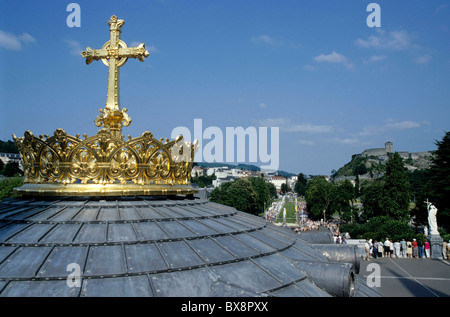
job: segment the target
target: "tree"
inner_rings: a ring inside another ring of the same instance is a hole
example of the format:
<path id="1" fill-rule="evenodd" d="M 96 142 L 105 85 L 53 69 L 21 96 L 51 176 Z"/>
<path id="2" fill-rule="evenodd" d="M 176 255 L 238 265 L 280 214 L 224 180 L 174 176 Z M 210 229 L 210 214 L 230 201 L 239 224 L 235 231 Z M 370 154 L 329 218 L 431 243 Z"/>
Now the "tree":
<path id="1" fill-rule="evenodd" d="M 380 216 L 383 214 L 382 208 L 380 202 L 382 197 L 383 187 L 383 183 L 379 181 L 375 181 L 375 182 L 365 188 L 362 197 L 362 201 L 364 208 L 364 214 L 363 218 L 367 220 L 373 217 Z"/>
<path id="2" fill-rule="evenodd" d="M 19 187 L 23 185 L 23 181 L 22 177 L 12 177 L 10 178 L 6 178 L 2 180 L 0 180 L 0 201 L 3 199 L 11 197 L 17 197 L 21 195 L 16 193 L 13 190 L 14 188 Z"/>
<path id="3" fill-rule="evenodd" d="M 298 176 L 296 184 L 295 182 L 294 190 L 299 196 L 303 196 L 305 195 L 307 182 L 308 182 L 303 173 L 299 173 Z"/>
<path id="4" fill-rule="evenodd" d="M 264 207 L 269 204 L 269 203 L 271 199 L 269 191 L 269 187 L 265 184 L 267 184 L 262 176 L 258 177 L 250 177 L 249 179 L 254 190 L 256 194 L 256 204 L 257 208 L 260 212 L 264 211 Z"/>
<path id="5" fill-rule="evenodd" d="M 355 193 L 355 197 L 359 197 L 361 193 L 360 190 L 360 180 L 359 175 L 356 175 L 355 181 L 355 185 L 354 189 Z"/>
<path id="6" fill-rule="evenodd" d="M 362 175 L 367 173 L 368 171 L 368 170 L 365 164 L 363 163 L 362 163 L 356 167 L 355 172 L 356 175 Z"/>
<path id="7" fill-rule="evenodd" d="M 16 142 L 10 141 L 12 140 L 4 141 L 0 140 L 0 152 L 5 153 L 19 153 L 18 149 L 15 143 Z"/>
<path id="8" fill-rule="evenodd" d="M 13 177 L 17 175 L 23 175 L 23 173 L 19 166 L 19 164 L 18 162 L 10 161 L 4 167 L 2 172 L 4 176 L 9 177 Z"/>
<path id="9" fill-rule="evenodd" d="M 247 179 L 240 178 L 235 181 L 229 186 L 228 191 L 228 200 L 226 201 L 226 205 L 230 205 L 241 211 L 242 211 L 254 214 L 258 213 L 257 199 L 257 195 L 255 191 L 252 186 L 252 183 Z"/>
<path id="10" fill-rule="evenodd" d="M 326 218 L 332 215 L 331 203 L 334 196 L 334 185 L 326 180 L 324 177 L 316 177 L 308 182 L 305 195 L 305 199 L 307 203 L 309 213 L 311 217 L 317 219 L 324 218 L 324 212 Z"/>
<path id="11" fill-rule="evenodd" d="M 219 187 L 214 189 L 211 193 L 210 200 L 222 204 L 233 207 L 241 211 L 254 214 L 261 213 L 275 195 L 276 197 L 276 188 L 275 190 L 275 194 L 273 194 L 274 185 L 270 183 L 266 183 L 262 177 L 251 177 L 247 179 L 240 178 L 234 181 L 224 183 Z"/>
<path id="12" fill-rule="evenodd" d="M 437 216 L 438 224 L 448 228 L 450 227 L 450 132 L 446 132 L 442 140 L 435 143 L 438 147 L 433 156 L 429 174 L 431 195 L 430 200 L 434 203 L 438 210 Z"/>
<path id="13" fill-rule="evenodd" d="M 386 166 L 385 183 L 383 189 L 383 193 L 380 202 L 380 206 L 384 214 L 396 220 L 409 220 L 410 186 L 408 180 L 407 173 L 404 167 L 403 160 L 397 152 L 395 152 L 389 156 L 389 160 Z"/>
<path id="14" fill-rule="evenodd" d="M 430 188 L 431 184 L 430 179 L 430 169 L 425 169 L 423 170 L 415 170 L 411 173 L 408 174 L 410 186 L 411 186 L 411 193 L 413 200 L 415 203 L 415 207 L 411 210 L 410 215 L 413 218 L 416 225 L 428 225 L 428 213 L 426 205 L 424 202 L 428 199 L 432 201 L 433 196 Z"/>
<path id="15" fill-rule="evenodd" d="M 277 197 L 277 191 L 276 187 L 273 183 L 267 182 L 266 185 L 268 189 L 269 193 L 270 200 L 271 200 Z"/>
<path id="16" fill-rule="evenodd" d="M 334 196 L 332 202 L 332 209 L 338 213 L 340 219 L 345 221 L 351 220 L 352 214 L 352 208 L 351 203 L 355 197 L 354 189 L 352 183 L 348 180 L 344 180 L 346 181 L 335 184 L 335 189 L 333 192 Z"/>
<path id="17" fill-rule="evenodd" d="M 282 183 L 284 184 L 281 184 L 281 193 L 284 194 L 288 192 L 289 190 L 289 188 L 287 184 L 286 183 Z"/>
<path id="18" fill-rule="evenodd" d="M 198 176 L 196 172 L 196 176 L 192 178 L 191 176 L 191 183 L 197 183 L 198 187 L 202 188 L 212 185 L 213 180 L 214 180 L 217 178 L 214 173 L 211 175 L 210 176 L 206 175 Z"/>

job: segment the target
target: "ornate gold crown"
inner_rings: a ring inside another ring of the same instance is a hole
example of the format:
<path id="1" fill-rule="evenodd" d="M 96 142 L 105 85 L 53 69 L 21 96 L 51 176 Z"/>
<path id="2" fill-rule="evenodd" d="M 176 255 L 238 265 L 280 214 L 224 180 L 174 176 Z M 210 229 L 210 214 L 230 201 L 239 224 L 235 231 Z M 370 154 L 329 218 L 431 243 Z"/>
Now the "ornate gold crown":
<path id="1" fill-rule="evenodd" d="M 100 109 L 100 114 L 95 121 L 96 126 L 103 126 L 95 136 L 89 137 L 85 134 L 82 140 L 79 134 L 74 137 L 69 135 L 62 129 L 57 129 L 52 137 L 46 136 L 35 137 L 30 131 L 26 131 L 23 137 L 13 136 L 22 158 L 24 170 L 24 185 L 14 190 L 25 195 L 64 196 L 114 196 L 149 195 L 174 195 L 183 194 L 190 195 L 196 192 L 190 185 L 190 177 L 195 153 L 198 148 L 198 142 L 186 143 L 181 135 L 173 141 L 166 139 L 156 140 L 151 132 L 144 132 L 141 137 L 125 139 L 121 132 L 123 125 L 128 126 L 131 122 L 126 108 L 121 109 L 119 101 L 119 68 L 124 65 L 128 58 L 136 58 L 142 61 L 149 55 L 144 44 L 130 48 L 120 39 L 121 28 L 125 22 L 113 15 L 108 23 L 110 27 L 110 41 L 106 42 L 100 50 L 88 48 L 81 54 L 89 65 L 93 60 L 100 60 L 109 67 L 108 91 L 105 109 Z"/>

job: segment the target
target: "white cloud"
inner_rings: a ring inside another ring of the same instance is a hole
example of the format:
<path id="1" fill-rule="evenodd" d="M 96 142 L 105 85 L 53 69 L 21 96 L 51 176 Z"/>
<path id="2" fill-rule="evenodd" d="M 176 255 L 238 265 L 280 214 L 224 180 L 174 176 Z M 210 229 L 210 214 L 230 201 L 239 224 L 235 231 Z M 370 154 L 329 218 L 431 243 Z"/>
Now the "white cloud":
<path id="1" fill-rule="evenodd" d="M 70 53 L 71 55 L 80 56 L 81 53 L 84 49 L 79 42 L 75 40 L 65 39 L 64 40 L 65 44 L 66 43 L 70 50 Z"/>
<path id="2" fill-rule="evenodd" d="M 3 31 L 0 30 L 0 47 L 1 47 L 8 50 L 21 50 L 22 48 L 22 44 L 25 43 L 33 43 L 37 40 L 28 33 L 23 33 L 22 35 L 18 36 L 14 35 L 14 34 Z"/>
<path id="3" fill-rule="evenodd" d="M 313 146 L 315 145 L 315 142 L 308 140 L 299 140 L 295 143 L 302 145 Z"/>
<path id="4" fill-rule="evenodd" d="M 19 35 L 19 40 L 26 43 L 32 43 L 37 42 L 35 41 L 37 40 L 28 33 L 23 33 L 20 37 Z"/>
<path id="5" fill-rule="evenodd" d="M 253 37 L 252 36 L 251 41 L 257 43 L 262 43 L 274 46 L 278 44 L 278 41 L 275 39 L 267 35 L 259 35 L 261 36 Z"/>
<path id="6" fill-rule="evenodd" d="M 156 53 L 160 51 L 153 45 L 149 46 L 146 46 L 146 50 L 150 51 L 148 52 L 151 53 Z M 143 42 L 133 41 L 130 44 L 131 47 L 136 47 L 142 43 Z"/>
<path id="7" fill-rule="evenodd" d="M 268 108 L 266 107 L 268 106 L 264 103 L 260 103 L 259 106 L 260 107 L 264 109 Z"/>
<path id="8" fill-rule="evenodd" d="M 304 68 L 306 70 L 310 71 L 314 71 L 317 69 L 313 66 L 309 65 L 305 65 Z"/>
<path id="9" fill-rule="evenodd" d="M 371 56 L 367 61 L 364 62 L 367 63 L 375 63 L 380 61 L 386 59 L 386 56 L 384 55 L 375 55 Z"/>
<path id="10" fill-rule="evenodd" d="M 372 135 L 376 135 L 387 131 L 398 130 L 405 130 L 417 128 L 421 126 L 421 123 L 416 122 L 407 120 L 398 122 L 393 122 L 393 120 L 392 119 L 388 119 L 388 123 L 379 126 L 373 125 L 364 127 L 362 131 L 358 134 L 362 136 Z"/>
<path id="11" fill-rule="evenodd" d="M 292 133 L 296 133 L 301 132 L 312 134 L 329 133 L 333 133 L 333 127 L 328 125 L 317 125 L 309 123 L 303 123 L 299 124 L 291 122 L 291 120 L 286 118 L 273 118 L 265 119 L 257 121 L 257 126 L 274 127 L 279 127 L 281 131 Z"/>
<path id="12" fill-rule="evenodd" d="M 297 124 L 289 125 L 283 128 L 284 129 L 279 128 L 288 132 L 302 132 L 314 134 L 323 133 L 329 133 L 333 132 L 333 128 L 331 126 L 327 125 L 315 125 L 308 123 L 305 123 L 301 124 Z"/>
<path id="13" fill-rule="evenodd" d="M 383 30 L 376 30 L 378 35 L 373 35 L 369 36 L 367 40 L 364 40 L 359 38 L 355 41 L 355 45 L 364 48 L 386 49 L 399 50 L 403 50 L 408 49 L 412 47 L 412 36 L 405 31 L 394 31 L 387 33 Z"/>
<path id="14" fill-rule="evenodd" d="M 389 123 L 385 125 L 385 128 L 389 130 L 402 130 L 416 128 L 420 127 L 420 124 L 416 122 L 412 121 L 403 121 L 399 122 Z"/>
<path id="15" fill-rule="evenodd" d="M 431 61 L 432 57 L 429 55 L 423 55 L 421 56 L 420 56 L 414 59 L 414 61 L 418 64 L 427 64 Z"/>
<path id="16" fill-rule="evenodd" d="M 314 57 L 314 61 L 321 63 L 326 62 L 324 63 L 342 64 L 346 66 L 347 68 L 351 69 L 355 66 L 354 65 L 348 61 L 348 60 L 345 56 L 333 51 L 332 53 L 327 55 L 323 54 Z"/>
<path id="17" fill-rule="evenodd" d="M 357 144 L 361 141 L 360 140 L 356 138 L 346 138 L 342 139 L 338 138 L 334 138 L 329 140 L 333 143 L 334 143 L 346 145 Z"/>

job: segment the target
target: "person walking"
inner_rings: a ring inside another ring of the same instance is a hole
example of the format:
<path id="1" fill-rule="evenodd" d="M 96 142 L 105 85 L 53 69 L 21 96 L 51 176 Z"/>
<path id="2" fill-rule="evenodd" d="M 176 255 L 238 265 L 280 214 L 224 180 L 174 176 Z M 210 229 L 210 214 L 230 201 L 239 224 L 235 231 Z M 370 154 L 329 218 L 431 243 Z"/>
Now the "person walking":
<path id="1" fill-rule="evenodd" d="M 426 241 L 425 244 L 425 246 L 424 246 L 426 258 L 430 258 L 430 245 L 428 241 Z"/>
<path id="2" fill-rule="evenodd" d="M 378 244 L 377 240 L 375 240 L 372 246 L 372 255 L 374 259 L 377 259 L 378 255 Z"/>
<path id="3" fill-rule="evenodd" d="M 377 249 L 378 253 L 378 257 L 381 257 L 379 258 L 383 257 L 383 253 L 384 247 L 382 241 L 380 241 L 379 240 Z"/>
<path id="4" fill-rule="evenodd" d="M 409 241 L 406 242 L 407 247 L 406 250 L 407 258 L 412 258 L 412 252 L 413 254 L 412 247 L 412 243 Z"/>
<path id="5" fill-rule="evenodd" d="M 416 258 L 418 257 L 418 245 L 416 239 L 414 238 L 412 243 L 413 257 Z"/>
<path id="6" fill-rule="evenodd" d="M 391 245 L 391 241 L 390 243 L 389 238 L 386 238 L 385 242 L 384 243 L 384 253 L 385 257 L 389 258 L 391 255 L 390 251 Z"/>
<path id="7" fill-rule="evenodd" d="M 419 240 L 418 243 L 418 250 L 419 258 L 422 258 L 423 256 L 423 245 L 421 240 Z"/>
<path id="8" fill-rule="evenodd" d="M 395 257 L 398 258 L 400 258 L 400 253 L 401 245 L 399 241 L 397 239 L 393 246 L 394 248 Z"/>
<path id="9" fill-rule="evenodd" d="M 405 239 L 402 239 L 401 243 L 400 241 L 401 249 L 401 253 L 403 258 L 406 258 L 406 255 L 407 247 Z"/>
<path id="10" fill-rule="evenodd" d="M 365 246 L 365 250 L 366 254 L 364 258 L 364 261 L 370 261 L 370 244 L 368 239 L 366 239 Z"/>

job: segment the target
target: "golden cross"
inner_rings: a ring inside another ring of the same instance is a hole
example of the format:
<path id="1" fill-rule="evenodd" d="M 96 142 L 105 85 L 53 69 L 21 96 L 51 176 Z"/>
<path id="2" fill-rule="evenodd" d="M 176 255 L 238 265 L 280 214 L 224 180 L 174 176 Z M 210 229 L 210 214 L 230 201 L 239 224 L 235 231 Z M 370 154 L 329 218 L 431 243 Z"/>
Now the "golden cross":
<path id="1" fill-rule="evenodd" d="M 120 137 L 121 133 L 122 121 L 126 127 L 132 122 L 126 113 L 127 109 L 121 109 L 120 103 L 119 86 L 119 68 L 124 65 L 129 58 L 136 58 L 143 62 L 145 58 L 149 56 L 149 52 L 145 48 L 145 44 L 141 43 L 136 47 L 127 47 L 126 43 L 120 40 L 121 27 L 125 24 L 125 20 L 119 20 L 114 14 L 108 22 L 110 29 L 110 40 L 104 44 L 101 49 L 92 49 L 88 47 L 81 54 L 82 58 L 86 58 L 86 64 L 90 64 L 93 60 L 101 60 L 109 69 L 107 97 L 105 109 L 100 109 L 100 114 L 95 121 L 97 126 L 103 125 L 111 129 L 113 135 Z"/>

